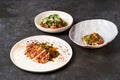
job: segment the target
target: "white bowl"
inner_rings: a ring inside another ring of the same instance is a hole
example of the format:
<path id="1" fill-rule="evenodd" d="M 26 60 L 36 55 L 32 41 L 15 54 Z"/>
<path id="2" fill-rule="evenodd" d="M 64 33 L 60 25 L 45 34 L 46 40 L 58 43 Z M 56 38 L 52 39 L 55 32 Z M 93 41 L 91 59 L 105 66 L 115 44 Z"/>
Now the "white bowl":
<path id="1" fill-rule="evenodd" d="M 90 20 L 87 20 L 80 22 L 76 24 L 71 28 L 69 32 L 69 36 L 72 41 L 80 46 L 87 48 L 99 48 L 104 46 L 111 42 L 117 35 L 118 34 L 118 30 L 116 25 L 112 22 L 107 20 L 101 19 L 94 19 Z M 89 34 L 93 33 L 94 32 L 98 33 L 102 38 L 103 38 L 104 42 L 103 44 L 95 46 L 85 45 L 81 38 L 86 35 Z"/>
<path id="2" fill-rule="evenodd" d="M 73 22 L 73 20 L 72 16 L 65 12 L 59 11 L 47 11 L 43 12 L 39 14 L 35 17 L 34 22 L 37 28 L 42 31 L 50 33 L 57 33 L 62 32 L 70 28 Z M 50 16 L 48 15 L 52 15 L 53 14 L 57 14 L 64 20 L 68 23 L 68 25 L 62 28 L 53 29 L 41 27 L 40 24 L 41 20 L 44 19 L 44 18 Z"/>

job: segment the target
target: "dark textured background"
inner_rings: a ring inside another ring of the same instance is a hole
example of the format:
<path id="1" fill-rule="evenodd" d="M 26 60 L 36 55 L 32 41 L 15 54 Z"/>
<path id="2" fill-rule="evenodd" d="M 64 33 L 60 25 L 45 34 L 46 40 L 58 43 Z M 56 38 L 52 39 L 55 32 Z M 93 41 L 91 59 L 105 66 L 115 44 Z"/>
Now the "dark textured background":
<path id="1" fill-rule="evenodd" d="M 34 24 L 34 18 L 38 13 L 49 10 L 59 10 L 64 11 L 72 15 L 74 19 L 74 21 L 73 25 L 80 21 L 86 20 L 89 19 L 97 19 L 95 18 L 105 19 L 109 20 L 113 22 L 117 25 L 119 32 L 120 30 L 120 0 L 20 0 L 22 1 L 16 0 L 3 0 L 5 1 L 0 0 L 0 80 L 120 80 L 120 41 L 120 34 L 109 44 L 103 48 L 91 50 L 92 49 L 85 49 L 80 47 L 75 44 L 69 39 L 68 34 L 69 30 L 66 31 L 62 33 L 55 34 L 51 34 L 45 33 L 37 29 Z M 35 35 L 50 35 L 54 36 L 59 37 L 63 39 L 69 43 L 73 49 L 73 56 L 71 60 L 67 65 L 60 69 L 52 72 L 46 73 L 33 73 L 24 71 L 18 68 L 14 65 L 10 59 L 10 51 L 13 45 L 17 42 L 22 39 L 30 36 L 34 36 Z"/>

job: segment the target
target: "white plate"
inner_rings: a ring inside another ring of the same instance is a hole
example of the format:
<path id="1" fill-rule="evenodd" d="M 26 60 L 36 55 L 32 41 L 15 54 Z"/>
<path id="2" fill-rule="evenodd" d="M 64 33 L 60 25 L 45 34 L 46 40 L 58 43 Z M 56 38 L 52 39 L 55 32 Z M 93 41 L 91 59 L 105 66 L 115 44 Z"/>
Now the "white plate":
<path id="1" fill-rule="evenodd" d="M 104 46 L 111 42 L 117 35 L 118 34 L 118 30 L 116 25 L 112 22 L 107 20 L 101 19 L 94 19 L 90 20 L 87 20 L 80 22 L 76 24 L 70 29 L 69 34 L 70 39 L 75 43 L 83 47 L 88 48 L 99 48 Z M 86 35 L 93 33 L 94 32 L 95 32 L 99 34 L 104 40 L 104 43 L 100 45 L 96 46 L 85 45 L 82 40 L 81 38 Z"/>
<path id="2" fill-rule="evenodd" d="M 72 56 L 72 49 L 69 44 L 65 41 L 59 38 L 51 36 L 45 35 L 37 35 L 39 36 L 34 36 L 26 38 L 16 43 L 12 48 L 10 53 L 10 57 L 13 63 L 18 67 L 24 70 L 34 72 L 47 72 L 55 70 L 60 68 L 67 64 L 70 60 Z M 52 61 L 50 61 L 44 64 L 38 63 L 32 60 L 27 57 L 26 58 L 25 52 L 27 43 L 29 42 L 36 41 L 36 40 L 42 43 L 43 42 L 48 42 L 52 44 L 53 44 L 53 46 L 57 47 L 59 52 L 60 52 L 60 54 L 56 59 L 55 57 L 54 62 Z"/>
<path id="3" fill-rule="evenodd" d="M 62 32 L 70 28 L 73 22 L 73 19 L 71 15 L 65 12 L 61 11 L 46 11 L 41 13 L 40 13 L 35 17 L 34 22 L 37 28 L 42 31 L 50 33 L 57 33 Z M 57 14 L 64 20 L 68 23 L 68 25 L 62 28 L 53 29 L 41 27 L 40 24 L 41 20 L 44 19 L 44 18 L 49 16 L 53 14 Z"/>

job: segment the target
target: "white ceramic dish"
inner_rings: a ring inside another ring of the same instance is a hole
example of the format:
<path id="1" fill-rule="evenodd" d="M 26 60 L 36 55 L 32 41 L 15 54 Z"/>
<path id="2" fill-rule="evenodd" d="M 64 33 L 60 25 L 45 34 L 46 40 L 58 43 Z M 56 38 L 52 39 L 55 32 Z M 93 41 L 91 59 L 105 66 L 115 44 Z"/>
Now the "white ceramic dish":
<path id="1" fill-rule="evenodd" d="M 70 29 L 69 34 L 70 39 L 75 43 L 83 47 L 88 48 L 99 48 L 104 46 L 111 42 L 117 35 L 118 34 L 118 30 L 116 25 L 112 22 L 107 20 L 101 19 L 91 19 L 93 20 L 88 20 L 82 21 L 76 24 Z M 94 33 L 92 32 L 96 32 L 104 39 L 104 43 L 100 45 L 96 46 L 92 46 L 86 45 L 84 44 L 81 38 L 86 35 L 89 34 Z"/>
<path id="2" fill-rule="evenodd" d="M 43 35 L 37 35 L 39 36 L 34 36 L 26 38 L 16 43 L 12 48 L 10 53 L 10 57 L 13 63 L 18 67 L 24 70 L 34 72 L 47 72 L 55 70 L 60 68 L 67 64 L 70 60 L 72 56 L 72 49 L 69 44 L 65 41 L 59 38 L 51 36 Z M 56 59 L 55 57 L 54 62 L 52 61 L 50 61 L 44 64 L 40 63 L 38 63 L 32 60 L 27 57 L 26 58 L 25 52 L 27 43 L 29 42 L 36 41 L 36 40 L 42 43 L 43 42 L 48 42 L 52 44 L 53 44 L 53 46 L 57 47 L 59 52 L 60 52 L 60 54 Z"/>
<path id="3" fill-rule="evenodd" d="M 35 17 L 34 22 L 37 28 L 42 31 L 50 33 L 57 33 L 62 32 L 70 28 L 73 22 L 73 19 L 71 15 L 65 12 L 59 11 L 47 11 L 43 12 L 39 14 Z M 64 20 L 69 24 L 66 26 L 66 27 L 54 29 L 46 28 L 40 26 L 40 24 L 41 20 L 45 18 L 45 17 L 49 17 L 48 16 L 53 14 L 57 14 Z"/>

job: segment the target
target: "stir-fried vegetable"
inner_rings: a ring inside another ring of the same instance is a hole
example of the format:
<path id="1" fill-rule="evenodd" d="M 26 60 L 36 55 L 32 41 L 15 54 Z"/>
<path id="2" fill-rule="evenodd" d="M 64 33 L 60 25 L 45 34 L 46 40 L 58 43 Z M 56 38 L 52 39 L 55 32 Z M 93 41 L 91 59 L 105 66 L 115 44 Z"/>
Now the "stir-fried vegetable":
<path id="1" fill-rule="evenodd" d="M 83 37 L 82 38 L 83 42 L 87 45 L 95 46 L 98 45 L 105 43 L 104 42 L 103 38 L 97 33 L 94 32 L 94 33 L 87 35 Z"/>
<path id="2" fill-rule="evenodd" d="M 61 17 L 60 19 L 60 16 L 57 14 L 52 14 L 54 15 L 51 15 L 47 17 L 45 17 L 45 18 L 41 20 L 40 25 L 45 28 L 50 28 L 54 29 L 64 27 L 68 25 L 66 21 L 65 23 L 64 19 L 63 21 Z"/>
<path id="3" fill-rule="evenodd" d="M 55 59 L 58 55 L 59 56 L 60 53 L 58 52 L 56 47 L 54 47 L 48 43 L 42 43 L 32 42 L 31 44 L 27 45 L 25 55 L 31 59 L 32 59 L 37 62 L 41 63 L 45 63 L 49 61 L 52 61 L 54 57 Z"/>

